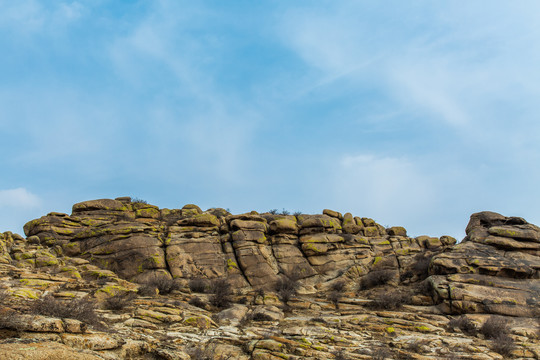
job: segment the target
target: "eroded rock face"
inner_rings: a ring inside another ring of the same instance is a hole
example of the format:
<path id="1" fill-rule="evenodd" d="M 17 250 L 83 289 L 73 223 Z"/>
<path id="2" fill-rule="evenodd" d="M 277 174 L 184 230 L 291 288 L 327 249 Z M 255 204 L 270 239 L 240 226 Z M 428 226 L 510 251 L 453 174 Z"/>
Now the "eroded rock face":
<path id="1" fill-rule="evenodd" d="M 507 217 L 491 212 L 480 212 L 472 215 L 466 230 L 467 235 L 465 239 L 449 251 L 436 256 L 431 263 L 431 282 L 435 290 L 435 294 L 443 309 L 447 312 L 472 313 L 491 313 L 505 315 L 531 317 L 540 316 L 538 304 L 540 303 L 540 228 L 518 217 Z"/>
<path id="2" fill-rule="evenodd" d="M 538 228 L 522 219 L 487 212 L 472 215 L 465 241 L 457 245 L 452 237 L 409 237 L 403 227 L 383 228 L 373 220 L 326 210 L 321 215 L 231 214 L 222 209 L 203 210 L 192 204 L 173 211 L 119 197 L 115 200 L 97 200 L 76 204 L 72 215 L 51 213 L 26 225 L 27 238 L 7 232 L 0 235 L 0 293 L 0 354 L 9 359 L 96 359 L 162 359 L 219 358 L 222 354 L 237 359 L 268 359 L 299 358 L 312 359 L 381 357 L 381 348 L 388 358 L 453 358 L 494 360 L 503 358 L 493 351 L 496 341 L 449 325 L 454 314 L 463 314 L 478 329 L 496 314 L 502 315 L 508 326 L 504 333 L 513 339 L 515 346 L 504 358 L 540 359 L 539 296 Z M 156 276 L 173 277 L 177 279 L 208 278 L 227 278 L 234 289 L 229 310 L 221 308 L 212 301 L 215 294 L 182 285 L 171 292 L 143 292 L 144 287 L 126 280 L 142 282 Z M 93 302 L 98 309 L 98 321 L 88 315 L 72 318 L 73 313 L 52 316 L 34 305 L 49 296 L 65 306 L 83 300 Z M 272 286 L 284 273 L 299 280 L 301 290 L 287 299 Z M 409 294 L 398 308 L 389 307 L 384 301 Z M 122 308 L 110 307 L 110 299 L 132 299 Z"/>
<path id="3" fill-rule="evenodd" d="M 111 270 L 127 280 L 141 282 L 158 275 L 182 279 L 227 277 L 236 287 L 257 287 L 272 288 L 283 274 L 304 280 L 306 288 L 320 287 L 339 278 L 354 283 L 373 270 L 389 269 L 393 271 L 397 282 L 401 276 L 410 273 L 415 258 L 422 253 L 437 253 L 454 244 L 456 240 L 450 237 L 434 238 L 426 237 L 410 238 L 403 227 L 394 227 L 387 230 L 372 219 L 355 217 L 327 209 L 320 215 L 288 215 L 248 213 L 234 216 L 222 209 L 211 209 L 204 212 L 194 204 L 187 205 L 180 209 L 160 209 L 155 206 L 140 202 L 131 202 L 129 198 L 118 198 L 87 201 L 75 204 L 71 215 L 54 213 L 29 222 L 24 227 L 26 235 L 38 239 L 37 242 L 69 255 L 83 258 L 98 266 Z"/>

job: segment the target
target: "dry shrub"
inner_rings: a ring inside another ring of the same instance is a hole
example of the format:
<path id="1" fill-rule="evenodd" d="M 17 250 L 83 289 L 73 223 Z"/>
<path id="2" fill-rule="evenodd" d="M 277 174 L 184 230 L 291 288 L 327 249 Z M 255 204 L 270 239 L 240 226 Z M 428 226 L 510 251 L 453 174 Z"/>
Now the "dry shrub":
<path id="1" fill-rule="evenodd" d="M 462 315 L 462 316 L 451 319 L 448 324 L 448 327 L 452 329 L 457 328 L 458 328 L 464 333 L 469 335 L 473 335 L 477 332 L 477 328 L 473 321 L 468 318 L 467 317 Z"/>
<path id="2" fill-rule="evenodd" d="M 34 301 L 30 309 L 31 313 L 53 317 L 62 318 L 72 318 L 96 327 L 101 327 L 101 320 L 96 311 L 96 303 L 87 297 L 62 301 L 51 295 L 48 295 L 40 299 Z"/>
<path id="3" fill-rule="evenodd" d="M 283 302 L 287 304 L 292 297 L 296 295 L 299 285 L 298 280 L 287 276 L 282 276 L 278 281 L 275 286 L 275 290 Z"/>
<path id="4" fill-rule="evenodd" d="M 197 293 L 204 293 L 208 292 L 209 288 L 209 284 L 208 280 L 200 278 L 194 278 L 190 280 L 188 285 L 191 291 Z"/>
<path id="5" fill-rule="evenodd" d="M 409 301 L 409 296 L 396 291 L 392 292 L 380 294 L 378 298 L 374 300 L 367 304 L 368 307 L 373 309 L 380 310 L 392 310 L 400 308 Z"/>
<path id="6" fill-rule="evenodd" d="M 346 360 L 350 359 L 346 356 L 346 352 L 342 349 L 340 349 L 331 353 L 334 355 L 334 360 Z"/>
<path id="7" fill-rule="evenodd" d="M 428 295 L 432 295 L 433 290 L 433 286 L 431 282 L 427 279 L 424 280 L 419 282 L 415 285 L 414 290 L 417 294 Z"/>
<path id="8" fill-rule="evenodd" d="M 417 340 L 413 342 L 408 344 L 407 349 L 409 351 L 413 353 L 420 354 L 423 352 L 424 345 L 425 346 L 429 344 L 429 342 L 427 339 L 423 339 L 421 340 Z"/>
<path id="9" fill-rule="evenodd" d="M 201 308 L 206 308 L 206 303 L 198 297 L 196 296 L 192 298 L 187 302 L 191 305 Z"/>
<path id="10" fill-rule="evenodd" d="M 373 349 L 372 348 L 371 358 L 374 360 L 384 360 L 390 357 L 391 357 L 391 353 L 386 346 L 380 346 Z"/>
<path id="11" fill-rule="evenodd" d="M 104 305 L 106 309 L 111 310 L 122 310 L 127 307 L 131 305 L 133 301 L 136 297 L 136 294 L 132 292 L 128 292 L 119 294 L 109 297 L 104 301 Z"/>
<path id="12" fill-rule="evenodd" d="M 378 286 L 387 284 L 391 280 L 393 279 L 394 275 L 394 271 L 386 269 L 388 270 L 379 270 L 373 271 L 369 273 L 363 277 L 360 283 L 360 290 L 372 288 Z"/>
<path id="13" fill-rule="evenodd" d="M 485 322 L 480 329 L 480 333 L 482 333 L 486 338 L 491 339 L 496 338 L 501 335 L 508 335 L 510 331 L 509 332 L 508 321 L 500 316 L 490 316 Z"/>
<path id="14" fill-rule="evenodd" d="M 18 331 L 22 330 L 21 325 L 22 325 L 21 318 L 22 314 L 12 309 L 8 308 L 0 309 L 0 329 L 12 329 Z"/>
<path id="15" fill-rule="evenodd" d="M 149 203 L 145 200 L 138 198 L 135 197 L 131 199 L 131 203 L 136 204 L 147 204 Z"/>
<path id="16" fill-rule="evenodd" d="M 0 305 L 2 305 L 6 303 L 9 296 L 9 293 L 5 290 L 0 290 Z"/>
<path id="17" fill-rule="evenodd" d="M 255 321 L 274 321 L 274 319 L 269 315 L 264 313 L 260 313 L 254 313 L 252 316 L 252 320 Z"/>
<path id="18" fill-rule="evenodd" d="M 143 296 L 150 296 L 156 294 L 156 288 L 160 294 L 164 295 L 169 294 L 173 291 L 180 289 L 179 283 L 173 279 L 170 279 L 164 276 L 157 276 L 152 278 L 144 283 L 139 289 L 139 294 Z"/>
<path id="19" fill-rule="evenodd" d="M 215 347 L 211 346 L 210 347 L 206 346 L 198 346 L 187 350 L 188 354 L 192 360 L 226 360 L 233 359 L 233 357 L 229 355 L 230 356 L 222 355 L 216 355 Z"/>
<path id="20" fill-rule="evenodd" d="M 516 346 L 513 339 L 509 335 L 505 334 L 501 334 L 491 340 L 491 349 L 506 358 L 512 353 Z"/>
<path id="21" fill-rule="evenodd" d="M 419 278 L 424 279 L 428 277 L 429 273 L 429 266 L 432 259 L 433 255 L 419 254 L 415 257 L 415 262 L 412 268 L 415 273 Z"/>
<path id="22" fill-rule="evenodd" d="M 333 291 L 328 294 L 328 299 L 336 308 L 337 310 L 339 307 L 339 302 L 343 296 L 343 293 L 339 291 Z"/>
<path id="23" fill-rule="evenodd" d="M 156 289 L 157 291 L 157 287 L 154 286 L 149 284 L 142 284 L 138 289 L 138 291 L 137 291 L 140 296 L 154 296 L 157 294 Z"/>
<path id="24" fill-rule="evenodd" d="M 216 279 L 211 282 L 210 286 L 210 290 L 212 294 L 209 300 L 211 304 L 219 308 L 224 308 L 229 306 L 231 302 L 232 289 L 230 285 L 226 279 Z"/>

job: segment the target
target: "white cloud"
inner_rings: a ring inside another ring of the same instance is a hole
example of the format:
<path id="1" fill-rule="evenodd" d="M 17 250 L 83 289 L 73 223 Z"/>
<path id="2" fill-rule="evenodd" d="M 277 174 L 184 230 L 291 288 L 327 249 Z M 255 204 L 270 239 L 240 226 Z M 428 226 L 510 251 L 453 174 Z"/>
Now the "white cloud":
<path id="1" fill-rule="evenodd" d="M 339 199 L 342 203 L 355 208 L 362 208 L 376 216 L 383 216 L 390 220 L 396 220 L 406 214 L 411 207 L 424 208 L 432 205 L 434 189 L 430 181 L 415 164 L 406 158 L 388 157 L 380 157 L 369 154 L 363 154 L 354 156 L 344 156 L 341 160 L 336 179 Z"/>
<path id="2" fill-rule="evenodd" d="M 38 208 L 41 204 L 41 201 L 39 197 L 31 192 L 24 188 L 16 188 L 12 189 L 0 190 L 0 208 L 28 209 Z"/>
<path id="3" fill-rule="evenodd" d="M 341 83 L 332 83 L 345 79 L 359 87 L 368 85 L 383 92 L 410 114 L 421 115 L 422 119 L 471 132 L 483 129 L 500 115 L 501 106 L 518 111 L 529 104 L 535 104 L 539 92 L 540 75 L 537 64 L 540 59 L 538 47 L 533 46 L 540 36 L 538 4 L 533 2 L 523 2 L 516 6 L 498 2 L 487 8 L 482 4 L 448 4 L 433 6 L 427 3 L 422 6 L 399 2 L 390 2 L 384 6 L 373 6 L 362 2 L 344 1 L 320 8 L 313 7 L 290 10 L 281 23 L 282 40 L 312 69 L 312 87 L 322 87 L 321 92 L 327 92 L 333 86 L 341 87 Z M 534 105 L 527 115 L 514 121 L 523 122 L 538 112 L 538 106 Z"/>
<path id="4" fill-rule="evenodd" d="M 49 31 L 56 32 L 73 22 L 81 18 L 85 12 L 85 6 L 77 1 L 69 1 L 57 2 L 53 5 L 45 6 L 39 1 L 33 0 L 4 1 L 0 0 L 0 27 L 4 26 L 9 28 L 14 34 L 29 35 L 37 33 L 41 34 Z"/>
<path id="5" fill-rule="evenodd" d="M 429 235 L 433 236 L 450 235 L 462 240 L 470 212 L 470 204 L 475 200 L 474 185 L 468 177 L 462 177 L 462 169 L 449 166 L 443 169 L 437 168 L 441 165 L 429 159 L 412 159 L 404 156 L 396 157 L 373 154 L 343 155 L 337 166 L 331 171 L 334 175 L 332 187 L 333 202 L 343 211 L 350 211 L 353 215 L 373 218 L 382 225 L 391 226 L 405 226 L 410 236 Z"/>

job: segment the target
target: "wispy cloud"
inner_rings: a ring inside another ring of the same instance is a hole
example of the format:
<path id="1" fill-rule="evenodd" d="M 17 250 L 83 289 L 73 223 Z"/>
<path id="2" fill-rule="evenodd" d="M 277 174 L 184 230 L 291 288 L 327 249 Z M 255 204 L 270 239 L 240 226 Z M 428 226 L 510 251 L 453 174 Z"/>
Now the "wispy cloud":
<path id="1" fill-rule="evenodd" d="M 41 201 L 39 197 L 24 188 L 16 188 L 12 189 L 0 190 L 0 206 L 3 208 L 18 208 L 29 209 L 37 207 L 41 205 Z"/>
<path id="2" fill-rule="evenodd" d="M 7 231 L 22 233 L 22 228 L 25 223 L 33 218 L 43 215 L 41 214 L 43 202 L 42 199 L 25 188 L 19 187 L 21 188 L 6 189 L 0 190 L 0 232 Z"/>

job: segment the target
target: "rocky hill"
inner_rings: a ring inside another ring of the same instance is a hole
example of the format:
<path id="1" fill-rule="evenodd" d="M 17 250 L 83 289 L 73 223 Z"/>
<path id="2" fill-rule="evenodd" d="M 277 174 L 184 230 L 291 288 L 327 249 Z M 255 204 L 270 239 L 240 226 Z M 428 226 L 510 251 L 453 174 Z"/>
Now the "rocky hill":
<path id="1" fill-rule="evenodd" d="M 223 209 L 201 210 L 196 204 L 169 210 L 126 197 L 75 203 L 71 215 L 53 212 L 25 224 L 25 237 L 8 232 L 0 233 L 0 273 L 3 279 L 1 293 L 0 354 L 7 359 L 468 359 L 540 359 L 540 229 L 521 218 L 507 217 L 491 212 L 472 214 L 465 237 L 458 245 L 453 237 L 408 237 L 404 227 L 384 228 L 373 220 L 325 209 L 321 215 L 263 213 L 231 214 Z"/>

